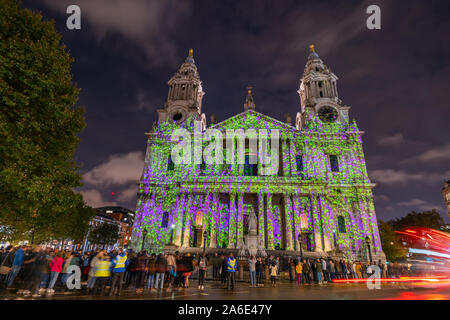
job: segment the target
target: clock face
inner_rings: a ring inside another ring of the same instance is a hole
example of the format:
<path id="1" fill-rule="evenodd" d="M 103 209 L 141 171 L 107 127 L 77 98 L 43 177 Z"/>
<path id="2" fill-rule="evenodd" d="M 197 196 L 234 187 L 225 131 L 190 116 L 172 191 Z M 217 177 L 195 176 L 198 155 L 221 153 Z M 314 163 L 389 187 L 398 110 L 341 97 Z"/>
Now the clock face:
<path id="1" fill-rule="evenodd" d="M 327 122 L 329 123 L 333 122 L 337 119 L 338 115 L 337 110 L 334 108 L 330 106 L 324 106 L 320 108 L 318 112 L 319 117 L 323 122 Z"/>

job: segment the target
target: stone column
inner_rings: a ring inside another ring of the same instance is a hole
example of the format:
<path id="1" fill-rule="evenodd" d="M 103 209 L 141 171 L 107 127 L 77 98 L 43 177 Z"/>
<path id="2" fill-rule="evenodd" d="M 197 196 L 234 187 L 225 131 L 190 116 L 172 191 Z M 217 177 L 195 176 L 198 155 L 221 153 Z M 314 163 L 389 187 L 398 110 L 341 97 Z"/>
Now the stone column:
<path id="1" fill-rule="evenodd" d="M 219 198 L 217 192 L 213 192 L 215 193 L 212 193 L 212 205 L 210 205 L 211 210 L 210 221 L 210 229 L 211 231 L 209 248 L 216 248 L 216 232 L 217 222 L 220 217 L 218 213 L 218 200 Z"/>
<path id="2" fill-rule="evenodd" d="M 334 246 L 334 240 L 332 231 L 334 228 L 337 232 L 337 229 L 334 223 L 336 218 L 333 214 L 332 210 L 329 206 L 326 196 L 319 196 L 318 199 L 320 205 L 321 215 L 322 235 L 323 247 L 325 251 L 331 250 Z"/>
<path id="3" fill-rule="evenodd" d="M 282 164 L 281 164 L 283 167 L 283 176 L 289 176 L 291 171 L 290 160 L 290 143 L 288 143 L 287 139 L 282 138 Z"/>
<path id="4" fill-rule="evenodd" d="M 259 193 L 258 196 L 258 234 L 261 238 L 262 240 L 262 242 L 265 246 L 265 221 L 264 216 L 265 218 L 264 201 L 264 195 L 263 193 Z"/>
<path id="5" fill-rule="evenodd" d="M 228 245 L 229 248 L 236 248 L 236 232 L 237 234 L 236 225 L 236 195 L 233 191 L 231 194 L 230 192 L 230 206 L 229 215 L 228 234 L 229 238 Z"/>
<path id="6" fill-rule="evenodd" d="M 293 242 L 292 235 L 293 231 L 292 206 L 293 208 L 292 203 L 290 195 L 285 195 L 284 197 L 285 209 L 285 231 L 284 229 L 285 234 L 286 244 L 286 250 L 293 250 Z"/>
<path id="7" fill-rule="evenodd" d="M 177 197 L 177 199 L 179 204 L 176 213 L 177 217 L 175 229 L 175 237 L 174 244 L 178 246 L 181 246 L 181 238 L 183 223 L 183 210 L 186 203 L 186 194 L 182 194 Z"/>
<path id="8" fill-rule="evenodd" d="M 268 193 L 267 196 L 267 233 L 268 247 L 269 251 L 274 249 L 273 240 L 273 215 L 272 210 L 273 212 L 272 203 L 272 197 L 271 193 Z"/>
<path id="9" fill-rule="evenodd" d="M 190 243 L 190 235 L 191 221 L 192 217 L 191 212 L 192 201 L 193 201 L 191 192 L 188 194 L 187 205 L 186 210 L 184 215 L 185 221 L 184 225 L 183 246 L 189 247 L 190 246 L 189 241 Z"/>
<path id="10" fill-rule="evenodd" d="M 239 244 L 240 242 L 243 243 L 243 209 L 244 211 L 243 204 L 243 193 L 239 192 L 238 194 L 237 223 L 237 243 Z"/>
<path id="11" fill-rule="evenodd" d="M 320 214 L 320 210 L 317 198 L 317 195 L 313 194 L 311 196 L 311 212 L 313 225 L 314 247 L 314 251 L 318 252 L 322 252 L 323 250 L 323 246 L 321 232 L 322 227 L 321 223 Z"/>

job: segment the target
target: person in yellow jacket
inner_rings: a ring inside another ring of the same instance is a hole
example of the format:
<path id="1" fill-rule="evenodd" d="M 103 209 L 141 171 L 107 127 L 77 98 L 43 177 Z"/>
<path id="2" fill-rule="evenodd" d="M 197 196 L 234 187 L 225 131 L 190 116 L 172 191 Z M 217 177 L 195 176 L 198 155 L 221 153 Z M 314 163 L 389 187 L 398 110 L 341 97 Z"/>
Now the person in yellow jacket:
<path id="1" fill-rule="evenodd" d="M 302 277 L 303 267 L 301 261 L 298 261 L 296 266 L 295 268 L 297 276 L 297 281 L 299 286 L 302 285 L 302 279 L 303 281 Z"/>
<path id="2" fill-rule="evenodd" d="M 109 255 L 104 254 L 97 263 L 95 274 L 96 279 L 95 284 L 95 288 L 94 292 L 96 293 L 100 290 L 100 295 L 103 295 L 107 282 L 111 275 L 111 264 Z"/>
<path id="3" fill-rule="evenodd" d="M 356 263 L 355 270 L 357 275 L 359 279 L 362 279 L 362 267 L 360 262 L 359 261 Z"/>

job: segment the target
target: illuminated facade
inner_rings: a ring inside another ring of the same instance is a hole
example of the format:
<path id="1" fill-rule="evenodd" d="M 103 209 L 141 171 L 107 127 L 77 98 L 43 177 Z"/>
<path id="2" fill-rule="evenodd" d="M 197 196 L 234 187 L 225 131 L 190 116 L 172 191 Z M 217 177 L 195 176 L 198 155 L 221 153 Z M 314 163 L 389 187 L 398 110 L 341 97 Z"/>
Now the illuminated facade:
<path id="1" fill-rule="evenodd" d="M 149 231 L 144 246 L 159 251 L 169 243 L 183 250 L 204 245 L 203 232 L 207 233 L 206 244 L 207 248 L 221 248 L 236 249 L 241 245 L 247 230 L 247 218 L 251 209 L 256 213 L 259 237 L 267 250 L 281 250 L 285 252 L 299 249 L 300 238 L 304 253 L 313 252 L 332 255 L 340 254 L 351 259 L 367 259 L 366 236 L 369 240 L 373 258 L 385 258 L 381 248 L 372 192 L 373 185 L 368 178 L 362 147 L 361 133 L 354 120 L 349 120 L 349 107 L 342 104 L 338 97 L 336 82 L 338 78 L 326 67 L 311 45 L 310 52 L 298 90 L 301 106 L 294 125 L 288 117 L 285 123 L 258 112 L 249 87 L 243 112 L 216 124 L 207 125 L 201 102 L 204 94 L 191 49 L 185 62 L 169 81 L 168 99 L 164 107 L 158 111 L 158 121 L 147 135 L 148 139 L 144 168 L 139 185 L 139 193 L 133 235 L 134 247 L 141 248 L 143 229 Z M 278 170 L 274 175 L 264 176 L 260 174 L 263 164 L 250 164 L 248 160 L 251 154 L 246 142 L 245 164 L 206 164 L 174 165 L 171 156 L 172 143 L 169 138 L 174 129 L 182 127 L 192 130 L 192 120 L 201 121 L 202 129 L 215 128 L 224 132 L 228 129 L 278 129 L 280 133 Z"/>

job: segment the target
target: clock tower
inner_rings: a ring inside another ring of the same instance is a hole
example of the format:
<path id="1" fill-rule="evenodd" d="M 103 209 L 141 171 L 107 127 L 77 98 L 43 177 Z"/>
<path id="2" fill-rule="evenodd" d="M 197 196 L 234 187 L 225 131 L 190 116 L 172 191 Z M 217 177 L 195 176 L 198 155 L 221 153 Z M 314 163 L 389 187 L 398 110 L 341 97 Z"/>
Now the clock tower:
<path id="1" fill-rule="evenodd" d="M 181 125 L 188 119 L 191 118 L 202 122 L 202 127 L 206 128 L 206 120 L 205 116 L 202 112 L 202 98 L 205 93 L 202 88 L 202 85 L 193 56 L 193 49 L 190 49 L 188 56 L 175 74 L 171 78 L 168 82 L 169 89 L 167 101 L 162 109 L 158 109 L 158 122 L 161 123 L 168 121 Z"/>
<path id="2" fill-rule="evenodd" d="M 337 84 L 338 77 L 325 65 L 317 53 L 315 52 L 314 45 L 310 45 L 310 51 L 303 75 L 300 81 L 300 86 L 298 91 L 300 98 L 301 108 L 301 112 L 297 113 L 296 122 L 296 126 L 299 131 L 306 123 L 308 114 L 318 116 L 322 122 L 330 123 L 338 121 L 348 123 L 348 111 L 351 107 L 344 106 L 338 97 Z"/>

